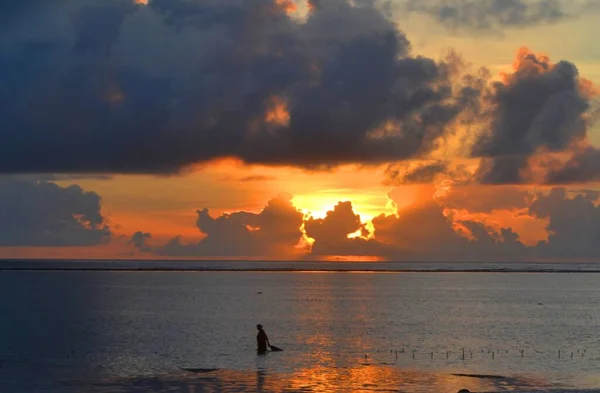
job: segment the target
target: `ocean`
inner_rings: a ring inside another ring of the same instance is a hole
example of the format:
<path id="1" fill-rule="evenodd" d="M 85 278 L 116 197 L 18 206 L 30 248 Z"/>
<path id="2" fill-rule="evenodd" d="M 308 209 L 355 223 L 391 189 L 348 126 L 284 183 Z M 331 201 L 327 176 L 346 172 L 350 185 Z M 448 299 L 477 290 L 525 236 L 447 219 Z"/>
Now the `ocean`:
<path id="1" fill-rule="evenodd" d="M 0 267 L 0 392 L 364 392 L 381 391 L 454 393 L 464 388 L 477 392 L 600 388 L 600 278 L 595 265 L 443 264 L 312 264 L 226 263 L 166 264 L 162 262 L 136 267 L 155 271 L 114 270 L 132 267 L 124 262 L 89 262 L 67 263 L 55 261 L 46 266 L 43 262 L 4 262 Z M 256 326 L 263 324 L 271 342 L 285 351 L 256 355 Z M 178 271 L 188 265 L 199 271 Z M 211 271 L 214 267 L 231 271 Z"/>

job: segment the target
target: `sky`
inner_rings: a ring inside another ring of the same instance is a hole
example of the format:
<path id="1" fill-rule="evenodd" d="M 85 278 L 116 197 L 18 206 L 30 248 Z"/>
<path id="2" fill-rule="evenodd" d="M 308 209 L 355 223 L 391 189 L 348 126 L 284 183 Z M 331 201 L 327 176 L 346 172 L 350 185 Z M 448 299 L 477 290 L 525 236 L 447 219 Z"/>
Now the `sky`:
<path id="1" fill-rule="evenodd" d="M 394 261 L 592 261 L 600 257 L 600 97 L 599 0 L 54 0 L 0 2 L 0 258 L 341 260 Z"/>

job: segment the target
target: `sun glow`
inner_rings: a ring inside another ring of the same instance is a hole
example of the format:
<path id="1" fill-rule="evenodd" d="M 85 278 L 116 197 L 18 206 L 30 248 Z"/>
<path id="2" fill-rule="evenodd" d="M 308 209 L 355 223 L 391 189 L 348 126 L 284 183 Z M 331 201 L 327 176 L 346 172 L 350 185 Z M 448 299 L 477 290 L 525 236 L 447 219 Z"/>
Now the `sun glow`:
<path id="1" fill-rule="evenodd" d="M 386 214 L 390 213 L 386 206 L 389 206 L 387 197 L 379 195 L 376 197 L 366 194 L 345 194 L 337 190 L 327 190 L 318 193 L 302 195 L 296 195 L 292 200 L 293 204 L 308 217 L 312 217 L 316 219 L 325 218 L 328 212 L 333 210 L 339 202 L 348 201 L 352 202 L 353 209 L 354 213 L 359 215 L 362 222 L 370 221 L 375 217 L 381 214 Z"/>

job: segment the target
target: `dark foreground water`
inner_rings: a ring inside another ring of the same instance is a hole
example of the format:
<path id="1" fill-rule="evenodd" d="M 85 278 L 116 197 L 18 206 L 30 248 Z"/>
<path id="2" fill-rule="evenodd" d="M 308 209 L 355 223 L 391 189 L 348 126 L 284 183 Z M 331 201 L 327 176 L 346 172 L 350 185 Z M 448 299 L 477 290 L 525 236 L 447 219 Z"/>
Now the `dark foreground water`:
<path id="1" fill-rule="evenodd" d="M 463 387 L 475 391 L 489 391 L 600 387 L 600 274 L 514 273 L 326 273 L 210 272 L 0 271 L 0 392 L 149 392 L 153 391 L 194 392 L 299 392 L 364 391 L 455 392 Z M 263 323 L 272 343 L 283 348 L 284 352 L 255 355 L 256 323 Z M 183 368 L 200 368 L 195 374 Z"/>

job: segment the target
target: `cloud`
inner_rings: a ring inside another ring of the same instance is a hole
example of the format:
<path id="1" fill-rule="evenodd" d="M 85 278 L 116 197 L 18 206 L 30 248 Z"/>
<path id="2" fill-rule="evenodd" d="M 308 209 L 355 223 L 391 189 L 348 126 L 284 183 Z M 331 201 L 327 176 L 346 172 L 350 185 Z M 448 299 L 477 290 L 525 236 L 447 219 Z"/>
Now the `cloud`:
<path id="1" fill-rule="evenodd" d="M 549 220 L 548 230 L 549 236 L 548 240 L 537 245 L 539 255 L 548 258 L 597 258 L 600 254 L 600 244 L 598 240 L 600 233 L 600 207 L 597 203 L 598 195 L 594 193 L 579 194 L 571 198 L 565 188 L 556 188 L 547 194 L 538 194 L 536 199 L 529 207 L 530 214 L 538 218 L 544 218 Z"/>
<path id="2" fill-rule="evenodd" d="M 504 80 L 493 84 L 488 99 L 491 109 L 488 114 L 490 131 L 481 133 L 473 147 L 472 156 L 483 158 L 480 166 L 475 175 L 476 181 L 486 184 L 519 184 L 536 182 L 530 161 L 537 154 L 568 152 L 588 137 L 589 120 L 586 116 L 593 95 L 588 82 L 580 78 L 578 71 L 574 64 L 564 61 L 554 64 L 545 56 L 535 54 L 524 48 L 519 51 L 514 66 L 514 72 L 505 75 Z"/>
<path id="3" fill-rule="evenodd" d="M 108 0 L 102 2 L 89 3 L 91 5 L 84 5 L 72 12 L 71 19 L 73 27 L 76 32 L 76 40 L 73 49 L 83 55 L 90 54 L 96 54 L 106 56 L 110 55 L 112 46 L 117 42 L 119 35 L 120 29 L 128 13 L 135 12 L 136 8 L 134 1 Z"/>
<path id="4" fill-rule="evenodd" d="M 375 163 L 405 159 L 427 153 L 464 106 L 460 91 L 454 91 L 448 76 L 453 65 L 410 55 L 410 41 L 369 1 L 354 2 L 339 0 L 315 3 L 307 21 L 297 21 L 273 0 L 218 1 L 214 0 L 155 0 L 144 6 L 127 1 L 67 0 L 40 7 L 32 3 L 19 9 L 20 20 L 0 33 L 0 115 L 5 126 L 0 134 L 0 173 L 175 173 L 192 164 L 222 157 L 237 157 L 249 163 L 317 168 L 356 162 Z"/>
<path id="5" fill-rule="evenodd" d="M 371 223 L 364 222 L 354 210 L 351 202 L 340 202 L 323 218 L 305 217 L 291 204 L 289 196 L 273 198 L 260 213 L 236 212 L 212 218 L 206 210 L 198 211 L 197 226 L 206 237 L 195 243 L 186 243 L 178 236 L 159 246 L 150 244 L 150 233 L 136 232 L 129 242 L 140 251 L 160 256 L 241 258 L 256 257 L 284 259 L 326 259 L 333 256 L 372 256 L 391 261 L 440 261 L 444 262 L 467 261 L 526 261 L 542 259 L 567 260 L 598 258 L 600 254 L 600 246 L 597 241 L 600 231 L 600 214 L 599 193 L 594 190 L 557 188 L 547 192 L 531 193 L 527 190 L 509 186 L 463 186 L 455 193 L 451 190 L 442 197 L 431 192 L 424 192 L 423 197 L 411 205 L 400 208 L 395 214 L 375 217 Z M 528 223 L 518 231 L 495 220 L 497 212 L 512 213 L 516 223 L 525 216 Z M 536 243 L 523 243 L 519 231 L 531 231 L 534 220 L 537 228 L 546 225 L 547 237 L 535 235 L 533 240 L 547 239 Z M 389 194 L 399 207 L 403 195 L 401 186 Z"/>
<path id="6" fill-rule="evenodd" d="M 458 31 L 462 30 L 482 32 L 499 32 L 507 28 L 515 28 L 530 27 L 534 25 L 554 23 L 563 20 L 580 16 L 587 12 L 595 11 L 598 4 L 597 0 L 593 0 L 586 3 L 580 3 L 564 0 L 406 0 L 400 4 L 403 11 L 429 15 L 451 31 Z"/>
<path id="7" fill-rule="evenodd" d="M 394 252 L 386 254 L 387 259 L 405 259 L 406 252 L 394 251 L 399 248 L 409 250 L 414 259 L 440 261 L 470 260 L 475 261 L 506 260 L 523 261 L 535 259 L 556 259 L 564 261 L 597 258 L 600 254 L 600 244 L 596 241 L 600 235 L 600 208 L 597 191 L 557 188 L 550 191 L 532 194 L 525 190 L 507 186 L 471 186 L 461 191 L 470 190 L 466 195 L 441 197 L 440 204 L 427 200 L 410 208 L 399 211 L 397 216 L 380 216 L 373 220 L 374 240 L 388 244 Z M 548 239 L 527 247 L 522 243 L 519 235 L 512 228 L 492 226 L 486 222 L 469 218 L 482 214 L 492 214 L 499 210 L 513 210 L 519 214 L 528 214 L 531 219 L 547 221 Z M 459 203 L 452 202 L 455 197 Z M 469 214 L 464 215 L 463 210 Z"/>
<path id="8" fill-rule="evenodd" d="M 147 233 L 138 232 L 133 235 L 131 241 L 135 247 L 144 252 L 151 252 L 164 256 L 194 257 L 192 256 L 233 257 L 274 256 L 285 258 L 294 254 L 294 249 L 300 242 L 302 235 L 301 228 L 304 214 L 296 209 L 288 196 L 280 196 L 269 201 L 265 208 L 259 214 L 241 211 L 222 215 L 216 218 L 212 217 L 207 209 L 197 210 L 197 228 L 206 236 L 197 243 L 183 243 L 181 237 L 175 237 L 162 246 L 149 246 L 146 241 L 151 236 Z"/>
<path id="9" fill-rule="evenodd" d="M 389 165 L 386 170 L 386 184 L 414 184 L 431 183 L 441 174 L 446 174 L 449 170 L 449 162 L 438 160 L 433 162 L 417 164 L 418 165 L 400 164 Z"/>
<path id="10" fill-rule="evenodd" d="M 139 231 L 132 235 L 131 239 L 128 244 L 131 244 L 137 249 L 142 252 L 153 252 L 152 246 L 148 245 L 147 240 L 150 240 L 152 237 L 150 233 L 146 233 Z"/>
<path id="11" fill-rule="evenodd" d="M 24 0 L 16 2 L 9 2 L 11 1 L 0 2 L 0 31 L 4 28 L 9 28 L 20 22 L 27 14 L 29 12 L 37 7 L 43 7 L 46 1 L 42 0 Z"/>
<path id="12" fill-rule="evenodd" d="M 429 156 L 407 162 L 397 162 L 388 164 L 385 181 L 388 185 L 422 184 L 432 183 L 445 179 L 461 185 L 475 184 L 498 185 L 557 184 L 584 183 L 600 179 L 600 163 L 598 149 L 590 143 L 590 133 L 599 113 L 597 107 L 598 90 L 591 82 L 581 77 L 575 65 L 567 61 L 552 62 L 547 56 L 535 53 L 527 48 L 521 48 L 517 53 L 513 66 L 513 71 L 500 74 L 500 80 L 493 80 L 489 71 L 481 70 L 475 73 L 466 73 L 467 67 L 461 66 L 462 60 L 454 55 L 450 56 L 457 68 L 454 72 L 455 87 L 460 86 L 461 113 L 454 117 L 463 129 L 448 129 L 437 142 L 437 148 Z"/>
<path id="13" fill-rule="evenodd" d="M 34 174 L 12 175 L 0 175 L 0 177 L 16 179 L 29 181 L 36 182 L 64 182 L 68 181 L 89 180 L 110 180 L 114 178 L 111 175 L 98 173 L 99 174 L 79 174 L 77 173 L 67 174 L 43 173 L 41 174 Z"/>
<path id="14" fill-rule="evenodd" d="M 559 163 L 552 161 L 549 165 L 545 183 L 552 184 L 586 183 L 600 181 L 600 151 L 596 148 L 592 146 L 587 146 L 579 148 L 575 148 L 572 156 L 564 163 Z"/>
<path id="15" fill-rule="evenodd" d="M 398 249 L 411 250 L 416 258 L 441 256 L 451 254 L 455 254 L 468 243 L 467 239 L 460 236 L 452 227 L 451 223 L 443 214 L 443 207 L 431 200 L 426 203 L 399 211 L 397 216 L 387 216 L 381 215 L 373 220 L 375 239 Z"/>
<path id="16" fill-rule="evenodd" d="M 335 243 L 343 241 L 350 235 L 360 231 L 364 236 L 368 236 L 368 231 L 362 223 L 359 215 L 354 213 L 351 202 L 339 202 L 332 211 L 327 212 L 326 218 L 318 219 L 311 217 L 305 222 L 305 227 L 307 235 L 314 239 Z"/>
<path id="17" fill-rule="evenodd" d="M 446 261 L 484 261 L 492 259 L 507 260 L 522 258 L 525 247 L 519 240 L 519 236 L 510 228 L 501 228 L 499 232 L 481 222 L 469 220 L 453 219 L 452 215 L 447 215 L 443 206 L 432 200 L 413 207 L 399 211 L 397 216 L 378 216 L 373 221 L 375 239 L 387 245 L 388 250 L 393 250 L 387 253 L 386 258 L 393 260 L 401 260 L 409 258 L 413 260 Z"/>
<path id="18" fill-rule="evenodd" d="M 519 210 L 527 208 L 531 198 L 529 190 L 517 187 L 509 186 L 490 186 L 469 185 L 465 186 L 458 186 L 452 187 L 449 191 L 438 199 L 445 207 L 459 210 L 464 209 L 471 213 L 491 213 L 495 210 Z"/>
<path id="19" fill-rule="evenodd" d="M 277 180 L 275 176 L 262 175 L 256 174 L 258 175 L 252 175 L 240 177 L 232 176 L 224 176 L 220 179 L 221 181 L 232 182 L 248 183 L 255 182 L 267 182 Z"/>
<path id="20" fill-rule="evenodd" d="M 0 179 L 0 242 L 0 246 L 36 247 L 41 246 L 61 247 L 78 246 L 93 246 L 108 242 L 112 236 L 112 232 L 101 213 L 100 196 L 95 193 L 82 190 L 79 186 L 61 187 L 55 184 L 46 182 L 33 182 L 11 179 Z"/>
<path id="21" fill-rule="evenodd" d="M 223 1 L 209 0 L 153 0 L 145 6 L 122 0 L 63 0 L 44 4 L 29 0 L 18 6 L 3 6 L 12 21 L 0 30 L 0 113 L 4 126 L 0 132 L 0 173 L 11 174 L 65 173 L 69 174 L 126 173 L 176 174 L 194 164 L 224 157 L 236 157 L 248 163 L 321 169 L 348 163 L 374 164 L 393 163 L 388 174 L 392 184 L 429 182 L 440 174 L 453 177 L 455 168 L 445 165 L 455 156 L 438 154 L 454 142 L 465 145 L 458 154 L 483 159 L 480 168 L 469 180 L 488 184 L 567 183 L 572 179 L 596 178 L 592 155 L 589 151 L 570 162 L 560 161 L 567 171 L 532 165 L 531 160 L 542 152 L 574 152 L 574 146 L 587 139 L 592 89 L 570 61 L 553 62 L 524 48 L 518 53 L 514 71 L 499 82 L 491 82 L 489 70 L 466 75 L 466 63 L 455 53 L 440 61 L 411 54 L 410 42 L 372 1 L 333 0 L 313 3 L 305 21 L 291 15 L 289 2 L 270 0 Z M 482 1 L 472 8 L 467 0 L 444 5 L 478 10 L 491 8 L 504 16 L 503 23 L 517 23 L 515 10 L 525 8 L 524 18 L 541 19 L 544 11 L 529 3 Z M 400 171 L 398 163 L 409 159 L 430 160 L 425 166 Z M 461 130 L 468 130 L 468 143 L 461 139 Z M 434 7 L 435 2 L 426 2 L 421 7 Z M 538 180 L 537 170 L 548 171 Z"/>
<path id="22" fill-rule="evenodd" d="M 238 179 L 238 181 L 243 182 L 262 182 L 276 180 L 276 178 L 272 176 L 258 175 L 251 175 L 253 176 L 249 176 Z"/>
<path id="23" fill-rule="evenodd" d="M 318 219 L 310 217 L 304 224 L 306 236 L 314 240 L 311 249 L 312 256 L 335 255 L 349 255 L 353 256 L 376 255 L 382 252 L 383 247 L 375 241 L 367 239 L 370 233 L 366 226 L 361 220 L 359 215 L 354 213 L 351 202 L 339 202 L 332 211 L 327 212 L 326 218 Z M 348 236 L 357 235 L 351 238 Z"/>

